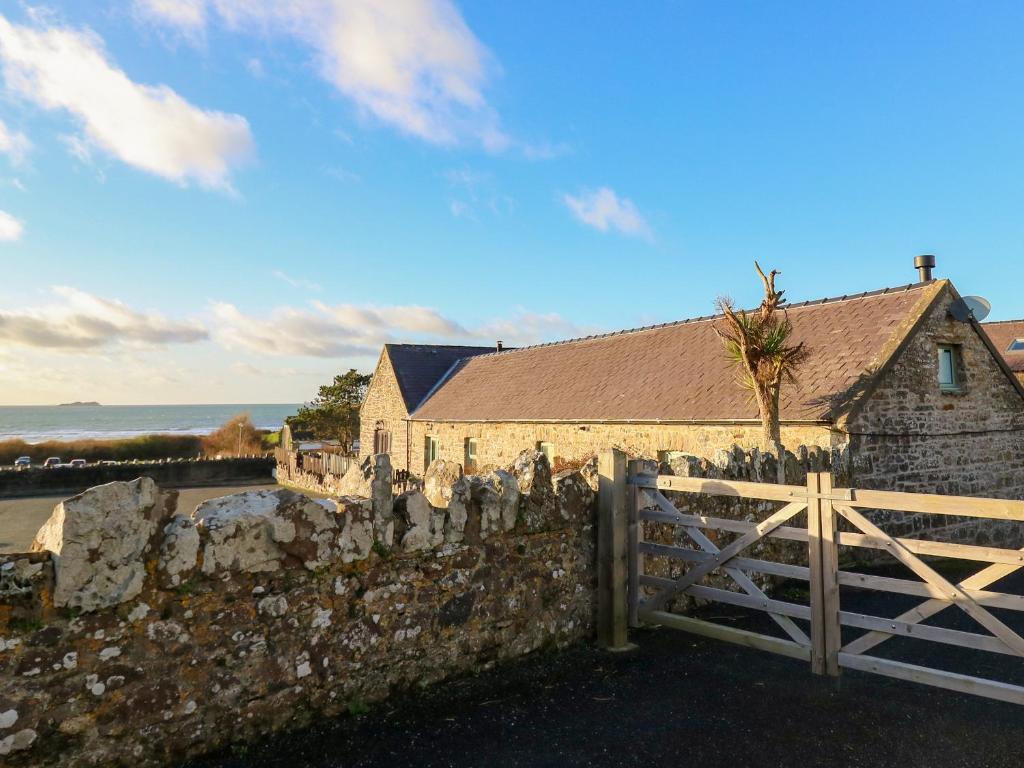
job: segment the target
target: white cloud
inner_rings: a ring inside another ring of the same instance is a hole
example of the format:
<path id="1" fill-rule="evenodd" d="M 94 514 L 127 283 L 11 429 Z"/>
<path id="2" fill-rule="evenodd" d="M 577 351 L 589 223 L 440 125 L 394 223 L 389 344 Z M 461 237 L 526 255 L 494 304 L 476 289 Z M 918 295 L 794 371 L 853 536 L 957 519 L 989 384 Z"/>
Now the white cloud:
<path id="1" fill-rule="evenodd" d="M 14 25 L 0 14 L 0 62 L 8 90 L 45 109 L 66 111 L 76 118 L 82 131 L 68 142 L 80 158 L 88 158 L 93 148 L 99 148 L 129 165 L 180 184 L 197 183 L 203 187 L 230 190 L 230 173 L 253 155 L 253 141 L 247 121 L 240 115 L 204 110 L 193 105 L 165 85 L 145 85 L 134 82 L 110 60 L 100 39 L 89 31 L 55 27 L 38 28 Z"/>
<path id="2" fill-rule="evenodd" d="M 144 0 L 135 7 L 150 18 L 188 32 L 211 6 L 230 28 L 272 36 L 285 34 L 312 49 L 320 76 L 367 114 L 410 135 L 438 144 L 455 144 L 470 137 L 491 150 L 502 150 L 510 144 L 483 92 L 493 66 L 490 54 L 474 35 L 451 0 L 271 0 Z"/>
<path id="3" fill-rule="evenodd" d="M 212 307 L 214 318 L 212 329 L 214 338 L 226 348 L 273 356 L 338 358 L 343 357 L 375 358 L 383 343 L 394 342 L 421 343 L 462 343 L 488 346 L 499 338 L 509 345 L 520 345 L 594 333 L 594 329 L 576 326 L 555 313 L 544 314 L 518 309 L 511 318 L 499 319 L 471 328 L 446 317 L 433 309 L 415 306 L 374 307 L 345 304 L 333 306 L 314 301 L 311 310 L 280 306 L 265 316 L 250 315 L 227 303 L 215 303 Z"/>
<path id="4" fill-rule="evenodd" d="M 24 229 L 23 223 L 12 215 L 0 209 L 0 242 L 13 242 L 19 240 L 23 233 Z"/>
<path id="5" fill-rule="evenodd" d="M 322 290 L 322 286 L 312 281 L 300 278 L 293 277 L 279 270 L 273 270 L 272 275 L 279 280 L 295 288 L 299 288 L 314 291 L 318 291 Z"/>
<path id="6" fill-rule="evenodd" d="M 185 32 L 200 32 L 206 25 L 206 0 L 135 0 L 134 7 L 136 12 L 139 16 L 154 19 Z"/>
<path id="7" fill-rule="evenodd" d="M 67 351 L 100 351 L 112 347 L 147 347 L 196 342 L 206 339 L 208 335 L 202 324 L 195 320 L 172 321 L 157 313 L 136 311 L 119 301 L 103 298 L 73 288 L 57 286 L 52 289 L 58 301 L 46 306 L 12 310 L 0 310 L 0 342 L 31 348 Z"/>
<path id="8" fill-rule="evenodd" d="M 520 307 L 508 318 L 493 320 L 475 329 L 474 333 L 477 338 L 483 340 L 502 340 L 506 345 L 519 346 L 581 337 L 598 333 L 602 330 L 594 326 L 575 324 L 557 313 L 536 313 Z"/>
<path id="9" fill-rule="evenodd" d="M 650 239 L 653 235 L 647 222 L 630 199 L 621 198 L 611 189 L 606 186 L 595 190 L 582 190 L 578 196 L 564 194 L 563 201 L 577 220 L 602 232 L 616 230 L 624 234 Z"/>
<path id="10" fill-rule="evenodd" d="M 5 154 L 9 157 L 12 164 L 16 166 L 22 165 L 33 145 L 26 135 L 20 132 L 10 130 L 2 120 L 0 120 L 0 154 Z"/>

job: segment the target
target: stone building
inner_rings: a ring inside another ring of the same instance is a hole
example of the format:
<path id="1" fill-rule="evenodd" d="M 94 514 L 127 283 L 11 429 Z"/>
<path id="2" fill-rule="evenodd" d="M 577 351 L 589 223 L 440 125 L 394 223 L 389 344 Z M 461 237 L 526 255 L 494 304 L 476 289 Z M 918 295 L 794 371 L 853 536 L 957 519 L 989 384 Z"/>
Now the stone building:
<path id="1" fill-rule="evenodd" d="M 458 361 L 494 351 L 494 347 L 400 344 L 385 344 L 360 411 L 360 456 L 389 453 L 396 469 L 409 469 L 412 452 L 410 443 L 411 413 Z"/>
<path id="2" fill-rule="evenodd" d="M 1011 369 L 1020 380 L 1024 382 L 1024 320 L 1009 320 L 1011 321 L 992 322 L 981 324 L 988 335 L 996 349 L 1003 357 Z"/>
<path id="3" fill-rule="evenodd" d="M 408 355 L 400 344 L 385 347 L 363 408 L 363 450 L 369 454 L 381 424 L 391 431 L 390 451 L 394 465 L 420 476 L 437 457 L 473 469 L 509 464 L 525 447 L 543 450 L 555 464 L 584 458 L 603 448 L 617 446 L 639 456 L 678 451 L 710 457 L 723 448 L 758 445 L 762 431 L 756 408 L 714 332 L 715 317 L 701 318 L 506 351 L 418 346 Z M 784 386 L 781 408 L 783 442 L 790 447 L 820 447 L 840 455 L 861 486 L 969 495 L 984 494 L 1024 497 L 1024 389 L 979 323 L 955 319 L 950 311 L 961 298 L 949 280 L 931 280 L 901 287 L 786 306 L 796 339 L 805 342 L 811 356 L 792 382 Z"/>

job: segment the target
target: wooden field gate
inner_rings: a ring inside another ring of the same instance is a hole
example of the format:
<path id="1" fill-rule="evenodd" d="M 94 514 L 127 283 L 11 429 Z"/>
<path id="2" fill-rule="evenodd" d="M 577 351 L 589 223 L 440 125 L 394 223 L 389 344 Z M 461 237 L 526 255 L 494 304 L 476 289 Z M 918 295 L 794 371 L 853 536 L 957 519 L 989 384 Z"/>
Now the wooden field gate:
<path id="1" fill-rule="evenodd" d="M 599 456 L 598 571 L 599 575 L 598 640 L 605 648 L 628 648 L 627 626 L 662 625 L 807 661 L 813 673 L 837 676 L 844 667 L 1024 705 L 1023 686 L 877 657 L 866 653 L 893 637 L 911 638 L 1024 658 L 1024 639 L 989 610 L 993 608 L 1024 612 L 1024 597 L 985 589 L 1024 566 L 1024 551 L 890 536 L 869 519 L 862 509 L 1024 522 L 1024 501 L 833 488 L 831 474 L 810 473 L 804 486 L 657 475 L 642 461 L 628 461 L 622 452 L 609 450 Z M 760 611 L 769 615 L 787 637 L 777 637 L 668 612 L 665 603 L 679 595 Z M 779 503 L 783 506 L 759 521 L 707 517 L 680 511 L 665 492 L 708 495 Z M 892 619 L 842 610 L 840 602 L 841 585 L 923 598 L 917 606 Z M 914 573 L 921 581 L 840 570 L 839 547 L 884 550 Z M 758 574 L 808 582 L 809 606 L 768 596 L 748 574 Z M 770 537 L 806 545 L 806 565 L 750 557 L 750 547 Z M 952 558 L 986 564 L 974 574 L 954 584 L 929 565 L 921 556 Z M 923 623 L 951 606 L 963 611 L 990 634 L 955 630 Z M 644 540 L 646 522 L 664 524 L 684 530 L 689 547 Z M 652 575 L 644 567 L 651 557 L 687 564 L 681 576 Z M 732 589 L 704 585 L 700 582 L 714 572 L 731 580 Z M 841 627 L 865 631 L 844 645 Z M 715 544 L 708 531 L 735 537 L 722 547 Z M 804 513 L 805 525 L 787 525 Z"/>

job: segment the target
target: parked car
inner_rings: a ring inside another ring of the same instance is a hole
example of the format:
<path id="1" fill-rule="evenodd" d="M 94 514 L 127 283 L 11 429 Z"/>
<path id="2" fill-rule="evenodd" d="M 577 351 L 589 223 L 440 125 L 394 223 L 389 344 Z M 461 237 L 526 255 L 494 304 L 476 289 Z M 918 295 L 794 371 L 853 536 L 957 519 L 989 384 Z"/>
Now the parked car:
<path id="1" fill-rule="evenodd" d="M 73 468 L 83 468 L 87 466 L 87 461 L 84 459 L 78 458 L 80 459 L 75 459 L 71 460 L 70 465 Z"/>
<path id="2" fill-rule="evenodd" d="M 48 457 L 43 464 L 43 469 L 50 469 L 60 467 L 63 463 L 61 457 Z"/>
<path id="3" fill-rule="evenodd" d="M 31 468 L 31 458 L 28 456 L 21 456 L 16 459 L 14 463 L 15 469 L 19 471 Z"/>

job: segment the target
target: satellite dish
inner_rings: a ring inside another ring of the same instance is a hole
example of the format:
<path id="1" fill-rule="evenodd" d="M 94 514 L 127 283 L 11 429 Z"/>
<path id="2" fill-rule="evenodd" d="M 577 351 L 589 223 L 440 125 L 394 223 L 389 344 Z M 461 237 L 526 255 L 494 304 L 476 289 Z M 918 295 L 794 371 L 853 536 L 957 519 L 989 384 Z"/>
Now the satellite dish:
<path id="1" fill-rule="evenodd" d="M 992 307 L 991 302 L 980 296 L 967 296 L 962 299 L 977 322 L 981 322 L 990 314 Z"/>

